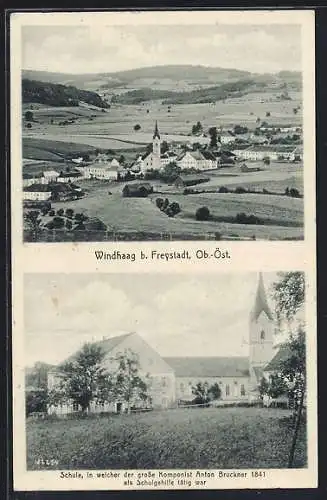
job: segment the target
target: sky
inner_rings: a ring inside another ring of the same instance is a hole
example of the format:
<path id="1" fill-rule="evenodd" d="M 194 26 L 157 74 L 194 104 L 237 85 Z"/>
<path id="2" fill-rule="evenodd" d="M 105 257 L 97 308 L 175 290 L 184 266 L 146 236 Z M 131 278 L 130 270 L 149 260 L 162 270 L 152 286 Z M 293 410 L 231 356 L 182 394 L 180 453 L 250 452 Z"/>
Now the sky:
<path id="1" fill-rule="evenodd" d="M 239 24 L 235 25 L 220 24 L 214 25 L 146 25 L 105 26 L 86 25 L 81 26 L 22 26 L 22 68 L 26 69 L 78 74 L 83 73 L 112 72 L 156 65 L 177 64 L 187 64 L 239 69 L 257 73 L 276 72 L 283 70 L 301 70 L 301 29 L 299 25 L 285 25 L 280 24 L 252 25 Z"/>
<path id="2" fill-rule="evenodd" d="M 81 347 L 84 343 L 135 331 L 163 356 L 248 356 L 249 315 L 254 303 L 258 280 L 258 273 L 230 274 L 208 275 L 158 274 L 25 274 L 24 293 L 25 348 L 27 366 L 31 366 L 37 361 L 57 364 Z M 270 306 L 274 311 L 274 304 L 271 297 L 272 285 L 278 278 L 277 273 L 262 273 Z"/>

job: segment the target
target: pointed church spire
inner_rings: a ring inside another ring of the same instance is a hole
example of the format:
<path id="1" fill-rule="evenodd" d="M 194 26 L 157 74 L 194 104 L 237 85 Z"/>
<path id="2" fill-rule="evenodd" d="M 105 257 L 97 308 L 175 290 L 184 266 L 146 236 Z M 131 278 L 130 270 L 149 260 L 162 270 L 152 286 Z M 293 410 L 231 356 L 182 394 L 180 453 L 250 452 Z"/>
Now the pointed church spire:
<path id="1" fill-rule="evenodd" d="M 160 136 L 158 128 L 157 119 L 155 123 L 155 128 L 153 138 L 154 140 L 157 136 L 158 139 L 160 139 Z"/>
<path id="2" fill-rule="evenodd" d="M 251 321 L 256 321 L 262 312 L 265 312 L 267 316 L 270 320 L 273 320 L 273 316 L 268 304 L 267 298 L 263 281 L 263 277 L 261 271 L 259 274 L 259 279 L 254 306 L 251 312 Z"/>

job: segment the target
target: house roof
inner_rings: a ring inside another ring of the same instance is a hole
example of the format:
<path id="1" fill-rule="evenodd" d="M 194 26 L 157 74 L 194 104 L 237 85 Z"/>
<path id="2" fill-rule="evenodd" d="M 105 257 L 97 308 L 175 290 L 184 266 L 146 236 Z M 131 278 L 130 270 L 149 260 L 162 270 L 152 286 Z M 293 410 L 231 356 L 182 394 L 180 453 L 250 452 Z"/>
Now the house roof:
<path id="1" fill-rule="evenodd" d="M 285 344 L 281 346 L 277 352 L 270 362 L 265 366 L 264 371 L 278 371 L 281 367 L 282 363 L 292 355 L 291 351 L 288 345 Z"/>
<path id="2" fill-rule="evenodd" d="M 110 352 L 117 346 L 121 343 L 128 337 L 134 334 L 134 332 L 130 332 L 130 333 L 120 335 L 108 338 L 106 338 L 100 341 L 94 342 L 92 342 L 92 345 L 96 346 L 101 348 L 104 353 L 106 354 Z M 59 369 L 65 364 L 68 362 L 73 362 L 76 358 L 80 351 L 79 349 L 78 351 L 73 354 L 57 366 L 58 370 Z"/>
<path id="3" fill-rule="evenodd" d="M 253 145 L 248 148 L 249 151 L 268 152 L 277 152 L 284 153 L 291 152 L 295 151 L 296 147 L 297 146 L 279 144 L 281 145 L 264 145 L 258 144 L 260 145 Z"/>
<path id="4" fill-rule="evenodd" d="M 51 176 L 55 175 L 57 176 L 60 174 L 57 171 L 53 170 L 47 170 L 49 171 L 44 171 L 43 174 L 43 176 L 48 175 L 53 175 Z"/>
<path id="5" fill-rule="evenodd" d="M 164 361 L 171 366 L 177 377 L 245 377 L 249 376 L 249 361 L 248 357 L 164 357 Z"/>
<path id="6" fill-rule="evenodd" d="M 250 316 L 252 321 L 256 321 L 262 312 L 265 312 L 269 319 L 273 321 L 273 316 L 268 303 L 264 286 L 263 280 L 262 273 L 259 273 L 259 278 L 257 290 L 255 300 L 254 306 L 251 312 Z"/>
<path id="7" fill-rule="evenodd" d="M 61 172 L 60 175 L 61 178 L 72 177 L 77 177 L 81 176 L 81 173 L 79 172 Z"/>
<path id="8" fill-rule="evenodd" d="M 23 190 L 29 192 L 51 192 L 51 189 L 45 184 L 33 184 L 30 186 L 26 187 L 25 186 Z"/>

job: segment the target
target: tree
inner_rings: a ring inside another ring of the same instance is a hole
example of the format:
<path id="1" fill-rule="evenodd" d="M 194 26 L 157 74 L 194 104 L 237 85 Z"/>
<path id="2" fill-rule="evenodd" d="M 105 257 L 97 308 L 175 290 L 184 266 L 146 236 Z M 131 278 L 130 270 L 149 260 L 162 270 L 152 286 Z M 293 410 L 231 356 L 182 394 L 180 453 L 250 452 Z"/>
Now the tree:
<path id="1" fill-rule="evenodd" d="M 197 135 L 201 133 L 203 129 L 202 125 L 200 121 L 197 122 L 197 123 L 192 126 L 192 135 Z"/>
<path id="2" fill-rule="evenodd" d="M 169 149 L 169 145 L 168 145 L 167 141 L 162 141 L 161 146 L 161 154 L 162 154 L 166 153 Z"/>
<path id="3" fill-rule="evenodd" d="M 215 127 L 210 127 L 208 133 L 209 131 L 210 141 L 209 147 L 212 148 L 217 148 L 217 138 L 218 140 L 217 128 Z"/>
<path id="4" fill-rule="evenodd" d="M 270 165 L 270 157 L 267 156 L 263 158 L 263 163 L 266 165 Z"/>
<path id="5" fill-rule="evenodd" d="M 134 130 L 137 131 L 141 129 L 141 125 L 140 124 L 136 124 L 134 127 Z"/>
<path id="6" fill-rule="evenodd" d="M 195 405 L 196 404 L 199 404 L 204 405 L 208 404 L 210 400 L 208 390 L 209 392 L 209 384 L 206 382 L 199 382 L 194 386 L 192 386 L 192 393 L 195 397 L 193 401 Z"/>
<path id="7" fill-rule="evenodd" d="M 71 230 L 73 225 L 71 220 L 67 219 L 65 225 L 65 226 L 67 230 Z"/>
<path id="8" fill-rule="evenodd" d="M 210 400 L 216 400 L 220 399 L 221 395 L 221 390 L 218 383 L 214 383 L 213 385 L 209 387 L 208 392 Z"/>
<path id="9" fill-rule="evenodd" d="M 54 217 L 52 221 L 53 229 L 61 229 L 65 226 L 65 222 L 63 218 L 61 217 L 56 217 L 58 216 Z"/>
<path id="10" fill-rule="evenodd" d="M 118 365 L 117 371 L 114 375 L 114 391 L 115 397 L 123 400 L 127 406 L 127 413 L 130 414 L 132 405 L 140 401 L 146 401 L 149 397 L 147 391 L 147 384 L 140 374 L 140 366 L 137 354 L 129 349 L 116 356 L 115 361 Z"/>
<path id="11" fill-rule="evenodd" d="M 37 412 L 41 412 L 46 413 L 48 400 L 47 395 L 47 391 L 41 388 L 30 391 L 27 391 L 25 400 L 26 406 L 26 417 L 32 413 Z"/>
<path id="12" fill-rule="evenodd" d="M 104 356 L 104 353 L 101 348 L 95 344 L 89 344 L 87 342 L 77 354 L 72 361 L 68 361 L 61 366 L 61 372 L 62 376 L 59 389 L 64 396 L 80 406 L 83 412 L 88 411 L 91 401 L 100 402 L 111 400 L 112 394 L 112 377 L 105 369 L 102 364 Z"/>
<path id="13" fill-rule="evenodd" d="M 62 208 L 61 208 L 57 210 L 57 215 L 61 217 L 64 213 L 64 209 Z"/>
<path id="14" fill-rule="evenodd" d="M 26 111 L 24 117 L 25 115 L 25 120 L 28 122 L 30 122 L 34 121 L 34 117 L 33 112 L 29 111 Z"/>
<path id="15" fill-rule="evenodd" d="M 281 273 L 279 281 L 274 284 L 275 311 L 279 325 L 286 323 L 288 331 L 288 339 L 283 347 L 288 351 L 288 355 L 280 362 L 279 375 L 284 379 L 287 384 L 294 403 L 294 430 L 290 452 L 288 466 L 293 466 L 296 443 L 301 421 L 305 394 L 306 392 L 306 353 L 305 332 L 302 324 L 297 325 L 294 332 L 295 317 L 303 306 L 305 299 L 305 278 L 303 272 L 289 272 L 285 273 Z"/>
<path id="16" fill-rule="evenodd" d="M 271 115 L 271 114 L 268 110 L 266 113 L 266 117 L 270 117 Z"/>
<path id="17" fill-rule="evenodd" d="M 35 233 L 39 230 L 40 226 L 41 220 L 39 217 L 40 213 L 38 210 L 31 210 L 24 214 L 24 220 L 26 223 L 29 229 L 33 231 Z"/>
<path id="18" fill-rule="evenodd" d="M 74 214 L 74 210 L 71 208 L 67 208 L 65 212 L 66 216 L 66 217 L 71 218 L 72 218 Z"/>
<path id="19" fill-rule="evenodd" d="M 210 215 L 210 211 L 207 206 L 206 208 L 205 206 L 197 209 L 195 216 L 197 221 L 206 221 L 209 219 Z"/>

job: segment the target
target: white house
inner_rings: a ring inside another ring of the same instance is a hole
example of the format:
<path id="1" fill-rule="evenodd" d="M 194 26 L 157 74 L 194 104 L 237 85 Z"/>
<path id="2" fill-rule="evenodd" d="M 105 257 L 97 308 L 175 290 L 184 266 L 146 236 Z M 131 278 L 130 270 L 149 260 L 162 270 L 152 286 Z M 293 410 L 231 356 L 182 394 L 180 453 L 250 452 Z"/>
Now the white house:
<path id="1" fill-rule="evenodd" d="M 23 188 L 23 200 L 36 201 L 46 201 L 50 199 L 52 193 L 50 189 L 44 184 L 34 184 Z"/>
<path id="2" fill-rule="evenodd" d="M 179 167 L 186 170 L 188 169 L 205 170 L 211 170 L 217 168 L 217 158 L 211 153 L 207 151 L 202 151 L 196 150 L 198 151 L 188 151 L 179 156 L 176 161 Z"/>
<path id="3" fill-rule="evenodd" d="M 243 149 L 237 148 L 234 149 L 233 152 L 238 158 L 245 160 L 257 161 L 261 161 L 267 158 L 274 161 L 293 161 L 298 158 L 301 159 L 301 154 L 296 146 L 282 145 L 253 145 Z"/>
<path id="4" fill-rule="evenodd" d="M 48 184 L 49 183 L 53 182 L 57 182 L 58 177 L 60 176 L 59 172 L 58 172 L 54 170 L 50 170 L 48 171 L 44 171 L 43 174 L 44 183 Z"/>

